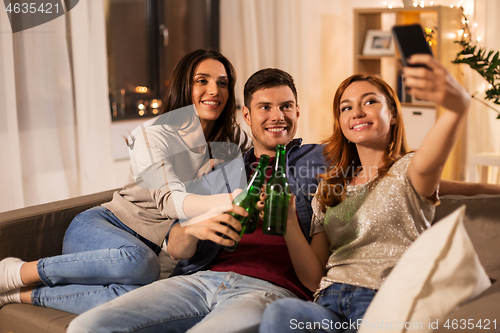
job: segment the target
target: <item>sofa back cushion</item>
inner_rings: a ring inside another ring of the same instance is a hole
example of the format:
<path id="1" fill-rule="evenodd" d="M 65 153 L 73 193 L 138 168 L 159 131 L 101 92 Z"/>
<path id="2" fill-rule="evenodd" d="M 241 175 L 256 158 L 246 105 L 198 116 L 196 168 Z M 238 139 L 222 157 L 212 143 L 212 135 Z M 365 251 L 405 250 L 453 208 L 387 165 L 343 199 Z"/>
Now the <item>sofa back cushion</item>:
<path id="1" fill-rule="evenodd" d="M 61 253 L 64 234 L 69 224 L 76 215 L 85 210 L 111 200 L 114 190 L 98 193 L 19 209 L 0 213 L 0 233 L 1 237 L 0 248 L 0 260 L 6 257 L 17 257 L 27 261 L 31 261 L 50 256 L 57 255 Z"/>

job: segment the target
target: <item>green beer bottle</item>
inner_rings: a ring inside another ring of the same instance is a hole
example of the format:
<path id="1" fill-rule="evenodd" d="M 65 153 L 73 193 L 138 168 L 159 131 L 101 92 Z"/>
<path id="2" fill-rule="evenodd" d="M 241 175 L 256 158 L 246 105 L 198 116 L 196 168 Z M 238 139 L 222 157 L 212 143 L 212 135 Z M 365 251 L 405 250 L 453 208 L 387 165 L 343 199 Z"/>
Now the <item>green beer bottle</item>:
<path id="1" fill-rule="evenodd" d="M 266 187 L 266 198 L 264 211 L 263 230 L 263 234 L 274 235 L 286 235 L 287 217 L 287 213 L 290 193 L 288 181 L 286 175 L 286 150 L 284 145 L 276 145 L 276 151 L 275 164 L 273 174 Z"/>
<path id="2" fill-rule="evenodd" d="M 259 215 L 260 211 L 256 210 L 250 217 L 247 223 L 244 234 L 250 234 L 254 232 L 256 230 L 259 218 Z"/>
<path id="3" fill-rule="evenodd" d="M 269 161 L 269 155 L 261 155 L 257 167 L 252 176 L 245 190 L 238 195 L 233 201 L 234 205 L 243 207 L 249 213 L 246 217 L 230 212 L 228 213 L 237 219 L 242 225 L 242 229 L 239 235 L 242 236 L 245 231 L 248 222 L 250 218 L 257 209 L 255 207 L 260 195 L 261 188 L 265 180 L 265 170 Z M 226 250 L 233 252 L 237 245 L 237 243 L 230 247 L 222 247 Z M 226 235 L 224 238 L 228 238 Z"/>
<path id="4" fill-rule="evenodd" d="M 246 234 L 250 234 L 254 232 L 257 228 L 257 226 L 259 219 L 259 214 L 260 212 L 257 208 L 249 218 L 248 223 L 247 221 L 246 227 L 244 233 Z M 264 175 L 260 175 L 264 177 L 261 183 L 262 184 L 264 184 L 265 175 L 266 171 L 264 171 Z"/>

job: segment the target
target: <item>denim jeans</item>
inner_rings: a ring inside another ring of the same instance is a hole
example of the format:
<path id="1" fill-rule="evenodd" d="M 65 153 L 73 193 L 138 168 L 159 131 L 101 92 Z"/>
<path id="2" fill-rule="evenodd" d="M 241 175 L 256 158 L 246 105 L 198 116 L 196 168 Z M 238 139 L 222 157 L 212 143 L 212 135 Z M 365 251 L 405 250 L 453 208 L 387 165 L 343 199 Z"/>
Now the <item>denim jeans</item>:
<path id="1" fill-rule="evenodd" d="M 168 279 L 158 281 L 128 293 L 108 303 L 89 311 L 78 317 L 70 324 L 67 333 L 128 332 L 153 332 L 164 333 L 168 332 L 213 333 L 238 332 L 257 332 L 263 312 L 268 304 L 280 298 L 296 297 L 292 292 L 266 281 L 230 272 L 222 272 L 202 271 L 192 275 L 172 277 Z"/>
<path id="2" fill-rule="evenodd" d="M 160 272 L 160 264 L 154 251 L 142 241 L 107 209 L 103 207 L 95 207 L 76 216 L 69 226 L 65 234 L 62 255 L 40 259 L 37 264 L 38 273 L 42 281 L 32 292 L 32 304 L 52 308 L 78 314 L 100 305 L 141 286 L 152 282 L 158 279 Z"/>
<path id="3" fill-rule="evenodd" d="M 357 332 L 357 327 L 356 323 L 358 319 L 362 319 L 377 290 L 375 290 L 344 284 L 334 284 L 320 292 L 316 303 L 293 299 L 287 299 L 279 300 L 271 304 L 264 313 L 259 333 L 303 332 Z"/>

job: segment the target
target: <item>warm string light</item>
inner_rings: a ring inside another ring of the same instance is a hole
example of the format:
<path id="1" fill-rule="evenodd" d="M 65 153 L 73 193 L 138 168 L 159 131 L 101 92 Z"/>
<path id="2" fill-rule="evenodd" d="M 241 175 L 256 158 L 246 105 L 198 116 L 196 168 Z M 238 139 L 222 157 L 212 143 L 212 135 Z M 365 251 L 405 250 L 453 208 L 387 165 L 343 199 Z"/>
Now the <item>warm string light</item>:
<path id="1" fill-rule="evenodd" d="M 146 107 L 143 100 L 139 100 L 138 102 L 137 100 L 137 107 L 139 116 L 144 116 L 145 113 L 145 109 Z"/>
<path id="2" fill-rule="evenodd" d="M 151 108 L 151 112 L 155 115 L 157 115 L 159 113 L 161 105 L 162 105 L 162 100 L 158 99 L 153 99 L 150 104 Z"/>
<path id="3" fill-rule="evenodd" d="M 383 3 L 382 3 L 384 7 L 386 7 L 390 9 L 399 7 L 401 8 L 405 6 L 400 2 L 402 0 L 399 0 L 397 5 L 394 5 L 394 4 L 387 1 L 383 1 Z"/>
<path id="4" fill-rule="evenodd" d="M 434 33 L 435 31 L 433 29 L 429 28 L 425 27 L 427 28 L 424 28 L 426 37 L 426 39 L 428 43 L 431 47 L 437 45 L 437 42 L 435 38 L 434 37 Z"/>
<path id="5" fill-rule="evenodd" d="M 471 26 L 471 23 L 467 14 L 465 14 L 463 6 L 463 1 L 460 1 L 460 4 L 457 4 L 456 7 L 461 9 L 463 13 L 463 17 L 462 22 L 464 28 L 458 31 L 458 38 L 468 40 L 472 42 L 474 41 L 473 35 L 474 36 L 476 32 L 478 27 L 478 22 L 474 22 Z M 480 35 L 475 38 L 475 42 L 479 42 L 483 39 Z"/>
<path id="6" fill-rule="evenodd" d="M 161 108 L 162 104 L 162 100 L 160 99 L 153 99 L 149 101 L 147 100 L 140 100 L 136 101 L 136 110 L 139 116 L 143 116 L 147 114 L 151 114 L 156 115 L 160 113 Z"/>
<path id="7" fill-rule="evenodd" d="M 413 3 L 413 7 L 419 7 L 424 8 L 426 5 L 426 1 L 424 0 L 413 0 L 412 5 Z M 383 6 L 387 7 L 387 8 L 391 9 L 395 6 L 387 1 L 383 1 Z M 429 1 L 429 5 L 432 6 L 434 6 L 434 1 Z M 399 7 L 403 7 L 405 6 L 401 4 Z"/>
<path id="8" fill-rule="evenodd" d="M 466 31 L 464 34 L 464 28 L 458 32 L 457 37 L 460 38 L 472 38 L 472 32 L 467 33 Z M 424 8 L 426 5 L 426 1 L 422 0 L 413 0 L 413 5 L 415 8 L 418 7 Z M 450 8 L 461 8 L 463 11 L 463 5 L 464 1 L 460 1 L 457 5 L 450 5 Z M 391 10 L 393 8 L 393 4 L 387 1 L 383 1 L 383 5 Z M 467 19 L 462 20 L 463 25 L 467 27 L 467 30 L 470 30 L 469 25 L 470 21 L 466 18 Z M 479 43 L 482 39 L 481 35 L 474 39 Z M 429 40 L 429 45 L 435 45 L 435 40 Z M 478 29 L 477 28 L 479 23 L 473 23 L 474 30 Z M 433 1 L 429 1 L 429 6 L 434 6 L 435 2 Z"/>
<path id="9" fill-rule="evenodd" d="M 144 86 L 136 86 L 135 89 L 134 89 L 136 93 L 146 93 L 148 92 L 148 88 Z"/>

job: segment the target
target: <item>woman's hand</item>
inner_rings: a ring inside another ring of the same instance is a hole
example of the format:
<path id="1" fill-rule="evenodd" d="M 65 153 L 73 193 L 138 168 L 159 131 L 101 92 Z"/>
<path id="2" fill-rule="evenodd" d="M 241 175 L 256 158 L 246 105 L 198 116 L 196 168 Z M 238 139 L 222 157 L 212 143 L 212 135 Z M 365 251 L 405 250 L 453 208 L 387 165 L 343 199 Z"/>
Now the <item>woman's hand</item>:
<path id="1" fill-rule="evenodd" d="M 232 246 L 236 242 L 240 241 L 240 237 L 238 233 L 242 230 L 242 225 L 236 218 L 229 214 L 223 213 L 205 220 L 194 223 L 191 223 L 185 226 L 187 234 L 199 240 L 209 240 L 223 246 Z M 235 206 L 228 211 L 242 216 L 246 216 L 249 214 L 243 207 Z M 223 236 L 229 237 L 231 239 L 224 238 Z"/>
<path id="2" fill-rule="evenodd" d="M 209 240 L 217 244 L 230 247 L 240 240 L 239 232 L 242 230 L 242 224 L 234 217 L 226 213 L 222 213 L 205 219 L 201 218 L 195 218 L 180 224 L 175 225 L 171 230 L 167 247 L 169 255 L 175 259 L 186 259 L 190 258 L 195 254 L 197 244 L 199 240 Z M 243 216 L 247 216 L 248 212 L 243 208 L 238 206 L 234 206 L 228 211 Z M 230 238 L 224 238 L 225 235 Z"/>
<path id="3" fill-rule="evenodd" d="M 256 205 L 256 207 L 260 212 L 259 216 L 262 220 L 265 206 L 265 201 L 267 196 L 266 193 L 266 185 L 263 185 L 260 193 L 259 200 Z M 288 209 L 288 211 L 289 215 L 292 210 L 293 210 L 293 214 L 295 214 L 295 196 L 292 194 L 290 194 L 289 199 L 290 199 Z M 293 199 L 293 209 L 290 204 Z"/>
<path id="4" fill-rule="evenodd" d="M 200 178 L 206 175 L 212 171 L 217 165 L 222 163 L 225 161 L 218 159 L 210 159 L 204 163 L 200 168 L 197 173 L 197 178 Z"/>
<path id="5" fill-rule="evenodd" d="M 408 63 L 414 65 L 423 64 L 427 67 L 405 67 L 403 70 L 403 75 L 408 92 L 417 98 L 433 102 L 451 111 L 463 113 L 468 110 L 471 98 L 465 89 L 445 67 L 432 56 L 423 54 L 417 54 L 412 56 L 408 59 Z"/>
<path id="6" fill-rule="evenodd" d="M 292 194 L 289 195 L 289 200 L 287 216 L 287 230 L 291 230 L 291 228 L 296 228 L 300 229 L 296 213 L 296 208 L 295 201 L 296 197 Z M 265 185 L 262 188 L 259 200 L 256 205 L 256 208 L 260 211 L 259 216 L 260 219 L 263 219 L 264 215 L 265 201 L 266 200 Z M 287 237 L 285 234 L 285 238 Z"/>

